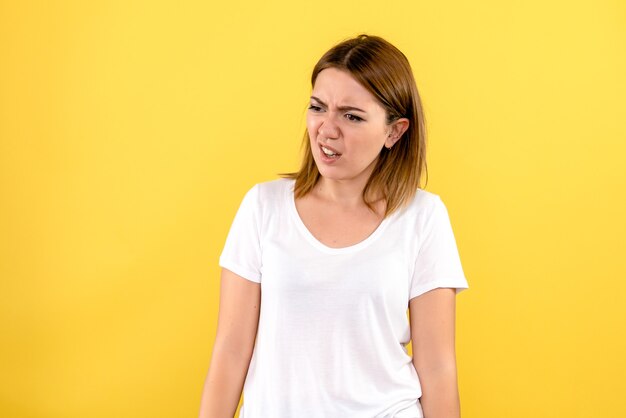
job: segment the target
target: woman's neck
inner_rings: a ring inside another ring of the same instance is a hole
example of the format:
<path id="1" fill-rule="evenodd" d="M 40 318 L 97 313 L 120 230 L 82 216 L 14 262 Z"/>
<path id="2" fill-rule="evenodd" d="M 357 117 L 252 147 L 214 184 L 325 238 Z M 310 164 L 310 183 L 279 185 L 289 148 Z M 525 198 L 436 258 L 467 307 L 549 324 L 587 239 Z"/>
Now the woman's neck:
<path id="1" fill-rule="evenodd" d="M 367 181 L 341 180 L 334 180 L 321 177 L 312 190 L 316 197 L 335 205 L 349 209 L 353 209 L 365 206 L 363 199 L 363 191 Z M 378 197 L 375 202 L 381 201 L 381 197 Z"/>

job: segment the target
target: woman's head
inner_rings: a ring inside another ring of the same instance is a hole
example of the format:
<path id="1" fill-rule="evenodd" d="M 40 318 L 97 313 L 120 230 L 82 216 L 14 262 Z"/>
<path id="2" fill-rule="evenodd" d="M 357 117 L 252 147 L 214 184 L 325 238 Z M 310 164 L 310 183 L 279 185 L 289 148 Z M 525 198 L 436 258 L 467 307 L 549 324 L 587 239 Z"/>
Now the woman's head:
<path id="1" fill-rule="evenodd" d="M 387 202 L 387 214 L 407 203 L 419 188 L 422 172 L 426 170 L 425 150 L 426 140 L 424 118 L 420 99 L 409 62 L 401 51 L 380 37 L 362 35 L 340 43 L 326 52 L 314 67 L 311 79 L 313 91 L 307 121 L 304 158 L 301 170 L 288 176 L 296 179 L 295 192 L 297 198 L 310 192 L 321 176 L 346 176 L 364 173 L 369 177 L 363 192 L 364 203 L 370 205 L 375 196 L 383 196 Z"/>

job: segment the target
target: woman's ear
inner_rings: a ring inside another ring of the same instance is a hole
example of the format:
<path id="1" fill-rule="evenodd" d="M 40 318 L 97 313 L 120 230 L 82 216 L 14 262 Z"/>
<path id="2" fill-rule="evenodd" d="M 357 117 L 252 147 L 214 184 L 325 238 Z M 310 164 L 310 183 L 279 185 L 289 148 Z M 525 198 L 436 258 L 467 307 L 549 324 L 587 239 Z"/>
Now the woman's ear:
<path id="1" fill-rule="evenodd" d="M 399 140 L 409 127 L 409 120 L 406 118 L 401 118 L 394 121 L 390 126 L 388 135 L 385 141 L 385 147 L 389 149 Z"/>

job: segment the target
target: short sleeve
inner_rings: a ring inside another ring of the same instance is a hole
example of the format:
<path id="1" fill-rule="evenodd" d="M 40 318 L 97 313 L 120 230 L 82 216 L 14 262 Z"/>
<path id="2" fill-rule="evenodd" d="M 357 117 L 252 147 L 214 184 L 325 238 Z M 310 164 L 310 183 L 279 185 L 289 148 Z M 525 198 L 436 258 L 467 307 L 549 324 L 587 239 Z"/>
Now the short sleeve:
<path id="1" fill-rule="evenodd" d="M 227 269 L 244 278 L 257 283 L 261 283 L 261 270 L 260 225 L 259 186 L 256 185 L 247 192 L 242 201 L 232 223 L 219 259 L 219 265 Z"/>
<path id="2" fill-rule="evenodd" d="M 457 293 L 469 287 L 465 277 L 447 209 L 440 197 L 436 196 L 435 203 L 421 233 L 420 245 L 416 259 L 414 273 L 410 284 L 409 300 L 435 288 L 456 288 Z"/>

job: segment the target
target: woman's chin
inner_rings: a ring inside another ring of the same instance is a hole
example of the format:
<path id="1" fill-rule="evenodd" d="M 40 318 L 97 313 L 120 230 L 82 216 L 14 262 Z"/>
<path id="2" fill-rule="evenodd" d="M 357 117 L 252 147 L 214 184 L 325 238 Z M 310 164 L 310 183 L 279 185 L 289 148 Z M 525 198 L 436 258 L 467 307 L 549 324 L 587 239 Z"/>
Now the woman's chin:
<path id="1" fill-rule="evenodd" d="M 319 168 L 318 165 L 318 169 L 320 176 L 326 180 L 337 181 L 342 181 L 351 180 L 355 179 L 355 176 L 352 176 L 342 170 L 330 169 L 326 167 Z"/>
<path id="2" fill-rule="evenodd" d="M 328 165 L 321 163 L 321 164 L 316 161 L 316 166 L 318 171 L 322 176 L 327 177 L 335 177 L 342 174 L 341 173 L 345 170 L 338 169 L 338 167 L 329 167 Z"/>

